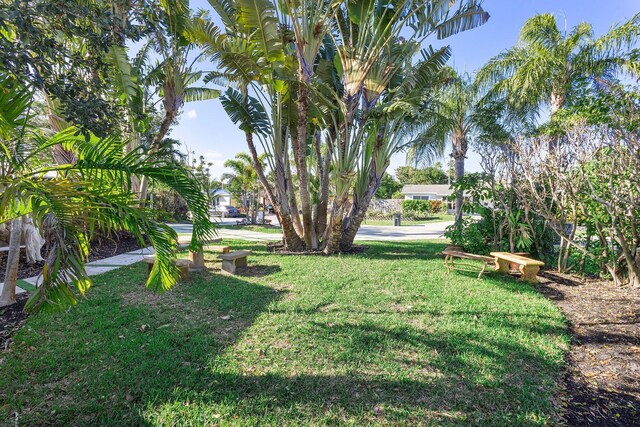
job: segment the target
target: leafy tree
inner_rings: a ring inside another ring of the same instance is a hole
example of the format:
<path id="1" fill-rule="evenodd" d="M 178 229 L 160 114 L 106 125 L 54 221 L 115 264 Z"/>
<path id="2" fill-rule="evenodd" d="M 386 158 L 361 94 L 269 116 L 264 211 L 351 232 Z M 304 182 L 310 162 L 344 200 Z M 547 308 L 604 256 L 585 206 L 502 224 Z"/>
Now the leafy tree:
<path id="1" fill-rule="evenodd" d="M 141 243 L 147 238 L 156 251 L 157 259 L 146 285 L 157 291 L 166 290 L 174 284 L 178 276 L 174 263 L 176 234 L 173 230 L 158 221 L 154 211 L 139 206 L 130 186 L 132 175 L 147 176 L 176 190 L 185 198 L 194 217 L 194 231 L 192 245 L 194 249 L 214 233 L 208 214 L 207 203 L 199 185 L 189 172 L 174 162 L 168 162 L 162 152 L 147 156 L 141 149 L 124 153 L 127 142 L 115 137 L 99 138 L 90 134 L 82 136 L 74 126 L 51 135 L 31 126 L 31 107 L 36 98 L 34 89 L 24 85 L 7 75 L 0 74 L 0 86 L 4 88 L 0 95 L 0 189 L 0 224 L 11 220 L 16 230 L 20 230 L 20 218 L 28 214 L 43 231 L 50 248 L 43 271 L 42 284 L 26 304 L 28 309 L 60 309 L 78 302 L 72 284 L 81 295 L 93 284 L 83 265 L 89 250 L 88 243 L 96 230 L 110 231 L 125 230 L 134 233 Z M 8 265 L 1 301 L 3 305 L 15 302 L 16 264 Z M 61 147 L 73 157 L 71 162 L 64 164 L 52 163 L 49 159 L 54 147 Z M 12 231 L 12 239 L 20 234 Z"/>
<path id="2" fill-rule="evenodd" d="M 6 0 L 0 10 L 0 61 L 3 65 L 3 72 L 19 81 L 27 81 L 42 92 L 58 105 L 61 118 L 76 126 L 82 131 L 104 136 L 118 129 L 126 114 L 117 98 L 123 93 L 114 90 L 113 82 L 119 79 L 126 64 L 126 41 L 138 42 L 149 33 L 153 26 L 153 18 L 161 9 L 155 1 L 140 2 L 134 7 L 128 7 L 129 2 L 113 1 L 37 1 Z"/>
<path id="3" fill-rule="evenodd" d="M 478 73 L 478 81 L 491 88 L 489 96 L 495 98 L 505 98 L 514 109 L 522 114 L 538 116 L 543 108 L 548 106 L 552 115 L 573 102 L 582 93 L 603 87 L 612 82 L 618 73 L 625 72 L 638 77 L 637 53 L 633 48 L 640 34 L 640 13 L 625 23 L 614 27 L 608 33 L 595 39 L 591 24 L 583 22 L 574 27 L 569 32 L 559 30 L 555 15 L 549 14 L 539 14 L 527 20 L 522 28 L 518 44 L 491 59 Z"/>
<path id="4" fill-rule="evenodd" d="M 447 174 L 438 166 L 431 166 L 419 169 L 409 166 L 402 166 L 397 168 L 395 172 L 399 182 L 402 186 L 409 184 L 446 184 L 448 180 Z"/>
<path id="5" fill-rule="evenodd" d="M 402 184 L 399 182 L 389 174 L 385 173 L 382 178 L 378 189 L 376 192 L 376 197 L 382 199 L 392 199 L 394 194 L 402 189 Z"/>
<path id="6" fill-rule="evenodd" d="M 256 170 L 253 165 L 251 157 L 246 153 L 237 153 L 234 159 L 230 159 L 225 162 L 224 166 L 232 170 L 232 172 L 223 174 L 220 180 L 228 182 L 228 190 L 232 196 L 241 202 L 242 207 L 248 218 L 254 223 L 257 212 L 257 206 L 259 202 L 260 184 Z M 259 160 L 264 163 L 264 155 L 260 155 Z"/>
<path id="7" fill-rule="evenodd" d="M 443 147 L 447 144 L 451 145 L 451 156 L 454 161 L 454 176 L 455 182 L 464 176 L 464 165 L 470 141 L 479 133 L 481 124 L 481 117 L 478 113 L 481 107 L 478 88 L 469 75 L 458 75 L 454 70 L 450 69 L 450 81 L 436 95 L 433 103 L 429 105 L 430 112 L 427 116 L 427 122 L 424 130 L 416 139 L 416 144 L 411 147 L 409 153 L 409 159 L 417 164 L 432 160 L 434 147 Z M 456 195 L 455 221 L 459 223 L 462 219 L 463 193 L 458 191 Z"/>

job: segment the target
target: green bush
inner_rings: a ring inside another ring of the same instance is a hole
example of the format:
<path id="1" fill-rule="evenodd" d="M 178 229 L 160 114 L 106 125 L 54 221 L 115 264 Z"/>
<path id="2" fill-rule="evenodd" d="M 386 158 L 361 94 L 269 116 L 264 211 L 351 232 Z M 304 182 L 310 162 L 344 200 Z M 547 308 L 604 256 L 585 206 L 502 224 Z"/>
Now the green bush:
<path id="1" fill-rule="evenodd" d="M 405 215 L 412 216 L 418 218 L 426 218 L 430 215 L 434 213 L 432 204 L 430 200 L 403 200 L 401 204 L 402 209 L 402 213 Z"/>
<path id="2" fill-rule="evenodd" d="M 451 240 L 451 244 L 462 246 L 466 252 L 485 255 L 489 253 L 491 247 L 489 240 L 492 234 L 488 232 L 487 227 L 491 224 L 481 219 L 477 219 L 469 217 L 464 217 L 460 223 L 452 225 L 446 228 L 444 235 Z"/>
<path id="3" fill-rule="evenodd" d="M 154 195 L 154 208 L 171 218 L 177 221 L 186 220 L 187 218 L 188 206 L 182 197 L 176 192 L 170 189 L 158 189 Z"/>

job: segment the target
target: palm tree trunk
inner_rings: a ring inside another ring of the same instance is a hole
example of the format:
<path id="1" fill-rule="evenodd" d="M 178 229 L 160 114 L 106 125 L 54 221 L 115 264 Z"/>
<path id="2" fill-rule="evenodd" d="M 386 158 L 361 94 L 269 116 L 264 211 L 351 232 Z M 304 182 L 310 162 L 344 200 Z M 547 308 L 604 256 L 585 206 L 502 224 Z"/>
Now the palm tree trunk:
<path id="1" fill-rule="evenodd" d="M 299 208 L 298 208 L 291 169 L 291 165 L 288 157 L 285 153 L 285 162 L 284 160 L 285 167 L 286 191 L 286 197 L 289 203 L 291 209 L 292 221 L 294 227 L 299 236 L 303 236 L 304 232 L 304 228 L 302 223 L 300 219 Z"/>
<path id="2" fill-rule="evenodd" d="M 326 230 L 328 213 L 329 187 L 329 181 L 331 157 L 331 153 L 326 153 L 325 157 L 318 163 L 322 165 L 320 176 L 320 191 L 318 204 L 315 206 L 314 219 L 314 223 L 316 230 L 316 235 L 319 237 L 324 235 Z"/>
<path id="3" fill-rule="evenodd" d="M 309 188 L 309 182 L 306 158 L 307 120 L 309 93 L 307 85 L 309 81 L 307 74 L 301 68 L 297 102 L 298 112 L 297 137 L 293 138 L 294 144 L 294 155 L 299 183 L 299 190 L 301 207 L 302 211 L 304 232 L 303 236 L 307 249 L 314 250 L 318 248 L 318 240 L 313 226 L 311 198 Z"/>
<path id="4" fill-rule="evenodd" d="M 566 95 L 557 91 L 553 91 L 551 94 L 550 104 L 550 108 L 551 118 L 558 111 L 563 108 L 565 101 Z M 552 136 L 549 142 L 549 146 L 548 148 L 550 152 L 555 151 L 560 144 L 560 135 Z"/>
<path id="5" fill-rule="evenodd" d="M 325 254 L 329 255 L 337 253 L 340 249 L 340 242 L 342 234 L 342 230 L 343 208 L 338 206 L 334 204 L 334 208 L 332 210 L 332 214 L 329 223 L 327 231 L 328 231 L 328 235 L 325 242 L 325 247 L 323 251 Z"/>
<path id="6" fill-rule="evenodd" d="M 16 296 L 17 276 L 19 264 L 20 245 L 22 230 L 22 218 L 20 217 L 11 221 L 11 231 L 5 276 L 2 291 L 0 294 L 0 306 L 5 306 L 10 305 L 16 302 Z"/>
<path id="7" fill-rule="evenodd" d="M 348 216 L 343 222 L 343 230 L 340 243 L 340 250 L 343 251 L 350 250 L 352 246 L 358 231 L 366 215 L 369 205 L 380 185 L 381 179 L 372 174 L 368 187 L 363 197 L 358 200 L 354 200 L 354 204 Z"/>
<path id="8" fill-rule="evenodd" d="M 304 245 L 298 234 L 297 234 L 292 222 L 290 209 L 288 210 L 286 195 L 281 193 L 286 191 L 283 185 L 276 185 L 277 193 L 280 198 L 276 198 L 272 187 L 265 175 L 253 140 L 253 136 L 251 132 L 245 132 L 245 137 L 256 172 L 269 200 L 274 207 L 277 217 L 282 229 L 286 247 L 293 251 L 302 251 Z M 276 180 L 284 179 L 282 170 L 276 170 Z M 278 169 L 282 168 L 285 165 L 280 165 Z"/>
<path id="9" fill-rule="evenodd" d="M 454 149 L 454 153 L 452 154 L 454 158 L 454 178 L 456 182 L 464 176 L 464 171 L 465 153 L 458 151 Z M 462 190 L 456 195 L 455 206 L 455 223 L 460 225 L 462 219 L 463 210 L 462 212 L 463 201 L 464 195 Z"/>
<path id="10" fill-rule="evenodd" d="M 154 139 L 150 148 L 150 154 L 155 153 L 159 148 L 161 143 L 169 131 L 171 125 L 175 119 L 177 115 L 177 110 L 171 110 L 165 111 L 165 114 L 159 130 Z M 147 195 L 148 189 L 148 178 L 145 176 L 143 176 L 140 181 L 140 185 L 139 200 L 142 207 L 146 202 Z"/>

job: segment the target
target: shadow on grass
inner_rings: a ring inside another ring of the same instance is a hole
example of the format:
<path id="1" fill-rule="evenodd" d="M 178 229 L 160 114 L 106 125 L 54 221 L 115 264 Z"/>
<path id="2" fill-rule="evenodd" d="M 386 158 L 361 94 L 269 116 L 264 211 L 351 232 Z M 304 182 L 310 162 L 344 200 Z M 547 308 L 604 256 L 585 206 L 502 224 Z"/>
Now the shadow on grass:
<path id="1" fill-rule="evenodd" d="M 539 379 L 552 377 L 560 362 L 505 340 L 471 332 L 457 332 L 449 335 L 435 334 L 413 326 L 383 327 L 364 318 L 359 322 L 337 324 L 310 319 L 299 320 L 308 325 L 314 347 L 343 350 L 334 362 L 336 374 L 307 374 L 304 369 L 293 370 L 297 375 L 253 373 L 254 366 L 237 366 L 238 361 L 226 354 L 244 336 L 262 313 L 283 314 L 270 308 L 285 292 L 250 282 L 248 278 L 275 273 L 280 267 L 250 265 L 249 274 L 232 276 L 202 271 L 161 296 L 143 289 L 144 271 L 140 265 L 113 271 L 96 279 L 103 284 L 77 308 L 61 315 L 34 315 L 15 342 L 25 342 L 7 355 L 0 384 L 0 406 L 17 408 L 23 425 L 127 425 L 244 423 L 252 425 L 285 423 L 294 424 L 354 424 L 396 423 L 407 425 L 432 424 L 536 425 L 530 414 L 551 413 L 543 401 L 531 399 L 534 394 L 550 395 L 553 385 Z M 269 363 L 285 365 L 296 361 L 279 359 L 276 350 L 249 347 L 242 350 L 260 359 L 271 358 Z M 392 359 L 387 362 L 406 365 L 406 373 L 396 379 L 379 371 L 380 355 Z M 400 242 L 398 248 L 412 258 L 435 257 L 439 244 L 416 249 Z M 384 248 L 373 243 L 363 257 L 390 256 Z M 492 381 L 476 377 L 482 369 L 492 369 L 497 375 Z M 526 326 L 526 332 L 560 334 L 559 330 L 541 330 L 535 325 Z M 483 318 L 482 312 L 460 312 L 454 315 Z M 257 248 L 260 244 L 243 244 L 243 248 Z M 315 307 L 315 312 L 329 308 L 326 304 Z M 520 287 L 507 280 L 501 286 Z M 446 313 L 423 311 L 433 316 Z"/>
<path id="2" fill-rule="evenodd" d="M 398 422 L 404 425 L 436 424 L 481 425 L 535 425 L 534 418 L 527 418 L 539 410 L 539 403 L 530 398 L 532 393 L 551 393 L 554 384 L 539 384 L 534 373 L 555 371 L 558 362 L 548 360 L 521 347 L 490 339 L 484 341 L 474 334 L 462 333 L 451 336 L 430 335 L 413 328 L 387 328 L 363 324 L 335 324 L 314 322 L 312 331 L 320 347 L 325 339 L 342 345 L 345 359 L 375 357 L 386 347 L 428 348 L 436 355 L 429 360 L 415 359 L 412 354 L 396 353 L 389 362 L 405 365 L 416 374 L 394 379 L 381 372 L 368 371 L 368 366 L 352 366 L 349 374 L 324 375 L 303 373 L 290 376 L 278 374 L 240 374 L 233 372 L 192 371 L 199 380 L 192 388 L 157 397 L 153 402 L 154 412 L 162 415 L 156 418 L 173 423 L 184 418 L 185 411 L 210 412 L 209 418 L 222 408 L 232 406 L 232 412 L 217 420 L 224 423 L 235 420 L 263 420 L 264 424 L 279 425 L 277 419 L 285 414 L 287 423 L 312 424 L 318 423 L 364 425 L 378 422 L 389 423 Z M 479 379 L 479 364 L 468 358 L 470 354 L 499 365 L 497 372 L 499 378 L 489 382 Z M 272 357 L 267 350 L 262 357 Z"/>
<path id="3" fill-rule="evenodd" d="M 202 373 L 229 346 L 234 344 L 238 338 L 270 304 L 286 294 L 233 276 L 217 274 L 205 271 L 196 273 L 163 294 L 156 294 L 144 288 L 144 267 L 138 264 L 109 272 L 96 278 L 97 285 L 76 308 L 63 313 L 34 315 L 15 338 L 16 345 L 6 353 L 0 385 L 0 407 L 9 411 L 0 413 L 12 425 L 17 411 L 20 423 L 26 425 L 139 425 L 145 423 L 138 412 L 150 402 L 169 399 L 177 389 L 202 389 L 207 387 Z"/>
<path id="4" fill-rule="evenodd" d="M 280 266 L 274 265 L 250 265 L 246 267 L 241 267 L 237 269 L 237 276 L 240 277 L 251 277 L 249 278 L 264 277 L 281 271 Z"/>

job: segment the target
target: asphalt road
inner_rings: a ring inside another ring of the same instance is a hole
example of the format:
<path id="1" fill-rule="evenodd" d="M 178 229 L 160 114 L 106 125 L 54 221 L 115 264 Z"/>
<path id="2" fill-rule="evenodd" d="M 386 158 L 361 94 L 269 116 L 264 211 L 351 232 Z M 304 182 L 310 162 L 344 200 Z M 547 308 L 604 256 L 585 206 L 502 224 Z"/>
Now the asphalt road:
<path id="1" fill-rule="evenodd" d="M 399 227 L 387 226 L 362 225 L 357 235 L 356 240 L 374 240 L 393 241 L 414 240 L 435 239 L 442 238 L 446 227 L 452 224 L 452 222 L 435 222 L 422 225 L 403 226 Z M 242 226 L 238 226 L 237 229 L 218 229 L 218 235 L 222 237 L 261 241 L 266 240 L 279 240 L 282 234 L 276 233 L 266 233 L 244 230 Z M 178 234 L 190 234 L 192 230 L 191 224 L 169 224 Z M 223 224 L 230 225 L 236 225 L 236 220 L 232 218 L 223 220 Z"/>

